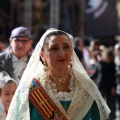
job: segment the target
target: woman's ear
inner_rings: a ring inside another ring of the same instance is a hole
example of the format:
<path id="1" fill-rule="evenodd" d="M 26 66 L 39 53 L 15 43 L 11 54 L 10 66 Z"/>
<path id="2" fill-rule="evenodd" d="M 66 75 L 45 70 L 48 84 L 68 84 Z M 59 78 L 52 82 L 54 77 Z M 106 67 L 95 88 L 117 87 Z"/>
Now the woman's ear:
<path id="1" fill-rule="evenodd" d="M 42 52 L 40 52 L 40 58 L 44 64 L 45 58 L 44 57 L 44 53 Z"/>

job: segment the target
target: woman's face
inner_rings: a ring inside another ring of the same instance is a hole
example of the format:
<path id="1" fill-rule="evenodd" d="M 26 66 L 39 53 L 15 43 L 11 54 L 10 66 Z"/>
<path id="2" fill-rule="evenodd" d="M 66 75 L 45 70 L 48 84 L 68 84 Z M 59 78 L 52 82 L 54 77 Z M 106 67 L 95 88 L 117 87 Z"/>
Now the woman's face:
<path id="1" fill-rule="evenodd" d="M 1 99 L 4 105 L 4 107 L 7 107 L 8 108 L 10 104 L 12 99 L 17 87 L 16 86 L 14 82 L 12 82 L 5 85 L 5 86 L 1 88 Z"/>
<path id="2" fill-rule="evenodd" d="M 71 60 L 72 53 L 72 49 L 71 44 L 69 38 L 65 35 L 54 36 L 56 35 L 52 36 L 51 36 L 44 48 L 44 52 L 41 52 L 40 55 L 43 61 L 47 63 L 49 70 L 62 70 L 67 69 L 69 64 L 70 64 Z"/>

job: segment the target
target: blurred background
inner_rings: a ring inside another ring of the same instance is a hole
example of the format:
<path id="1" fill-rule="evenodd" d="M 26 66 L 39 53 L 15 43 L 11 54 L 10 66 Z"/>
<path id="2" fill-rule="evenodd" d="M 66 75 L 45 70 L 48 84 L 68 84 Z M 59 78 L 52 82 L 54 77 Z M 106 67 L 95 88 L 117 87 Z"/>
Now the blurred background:
<path id="1" fill-rule="evenodd" d="M 33 38 L 34 40 L 34 45 L 32 46 L 35 46 L 41 36 L 47 28 L 52 27 L 67 31 L 68 32 L 74 36 L 82 36 L 86 41 L 92 38 L 96 38 L 103 44 L 107 46 L 110 46 L 115 44 L 117 40 L 120 40 L 120 0 L 1 0 L 0 3 L 0 36 L 2 40 L 3 41 L 7 43 L 9 42 L 9 38 L 11 30 L 16 27 L 21 26 L 25 26 L 31 29 Z"/>
<path id="2" fill-rule="evenodd" d="M 31 30 L 33 42 L 33 51 L 35 46 L 43 34 L 47 29 L 51 27 L 60 29 L 65 31 L 73 35 L 74 39 L 75 51 L 79 58 L 89 75 L 92 79 L 97 85 L 101 92 L 107 92 L 102 94 L 105 99 L 110 107 L 111 111 L 111 120 L 120 120 L 120 0 L 0 0 L 0 52 L 3 52 L 9 45 L 9 37 L 13 28 L 21 26 L 26 26 Z M 108 90 L 106 90 L 106 87 L 111 88 Z M 111 64 L 115 68 L 111 68 Z M 100 85 L 103 87 L 100 90 Z M 102 91 L 103 88 L 107 91 Z M 110 79 L 114 77 L 114 79 Z M 112 49 L 109 48 L 112 47 Z"/>

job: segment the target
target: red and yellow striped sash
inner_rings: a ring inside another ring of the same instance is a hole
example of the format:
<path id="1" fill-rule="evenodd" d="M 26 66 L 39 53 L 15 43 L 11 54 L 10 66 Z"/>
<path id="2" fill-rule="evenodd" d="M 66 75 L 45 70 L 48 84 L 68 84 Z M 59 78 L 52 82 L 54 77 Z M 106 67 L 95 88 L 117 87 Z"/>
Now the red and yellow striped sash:
<path id="1" fill-rule="evenodd" d="M 66 116 L 64 115 L 52 100 L 41 85 L 36 79 L 33 79 L 33 81 L 36 85 L 36 87 L 32 86 L 31 90 L 30 88 L 29 99 L 33 105 L 38 111 L 44 120 L 67 120 Z"/>

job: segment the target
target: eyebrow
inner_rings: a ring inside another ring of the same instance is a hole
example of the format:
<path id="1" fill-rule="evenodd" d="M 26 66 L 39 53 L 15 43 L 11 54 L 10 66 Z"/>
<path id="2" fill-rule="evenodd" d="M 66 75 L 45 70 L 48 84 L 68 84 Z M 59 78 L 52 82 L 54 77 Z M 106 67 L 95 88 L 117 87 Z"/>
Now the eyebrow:
<path id="1" fill-rule="evenodd" d="M 12 92 L 7 90 L 5 91 L 4 92 L 4 93 L 8 92 Z"/>
<path id="2" fill-rule="evenodd" d="M 9 91 L 3 91 L 6 92 L 11 92 Z"/>
<path id="3" fill-rule="evenodd" d="M 15 40 L 25 41 L 29 41 L 31 39 L 26 38 L 22 39 L 16 38 Z"/>
<path id="4" fill-rule="evenodd" d="M 70 45 L 69 43 L 68 43 L 63 43 L 63 45 L 67 45 L 65 44 Z M 57 46 L 59 44 L 54 44 L 51 46 Z"/>

